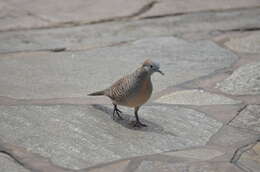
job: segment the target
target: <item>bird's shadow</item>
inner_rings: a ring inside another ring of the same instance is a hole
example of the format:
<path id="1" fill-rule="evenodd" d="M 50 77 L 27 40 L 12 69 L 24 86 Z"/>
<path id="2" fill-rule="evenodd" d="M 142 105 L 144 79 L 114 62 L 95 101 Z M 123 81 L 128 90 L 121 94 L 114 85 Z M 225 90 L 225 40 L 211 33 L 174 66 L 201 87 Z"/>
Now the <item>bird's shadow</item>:
<path id="1" fill-rule="evenodd" d="M 147 125 L 147 127 L 134 127 L 134 125 L 135 121 L 131 120 L 132 115 L 127 114 L 125 113 L 121 113 L 121 115 L 123 119 L 118 119 L 117 115 L 115 113 L 115 117 L 113 121 L 114 121 L 124 127 L 128 129 L 135 130 L 137 130 L 145 132 L 151 132 L 159 134 L 168 135 L 172 136 L 177 137 L 177 135 L 169 131 L 165 131 L 163 127 L 155 123 L 139 117 L 141 121 Z M 113 119 L 112 115 L 113 113 L 113 109 L 107 107 L 103 105 L 95 104 L 91 105 L 96 109 L 101 111 L 108 115 Z"/>

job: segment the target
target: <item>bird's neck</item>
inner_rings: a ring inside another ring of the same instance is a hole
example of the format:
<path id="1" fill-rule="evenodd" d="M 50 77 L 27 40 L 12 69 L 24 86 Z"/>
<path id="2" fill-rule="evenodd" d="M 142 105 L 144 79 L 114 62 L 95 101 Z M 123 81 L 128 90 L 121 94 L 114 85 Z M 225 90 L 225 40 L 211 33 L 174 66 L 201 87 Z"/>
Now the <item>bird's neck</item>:
<path id="1" fill-rule="evenodd" d="M 134 73 L 134 74 L 136 77 L 137 78 L 143 80 L 145 79 L 146 81 L 146 79 L 149 80 L 151 79 L 151 76 L 147 71 L 140 67 L 140 68 L 137 69 Z"/>

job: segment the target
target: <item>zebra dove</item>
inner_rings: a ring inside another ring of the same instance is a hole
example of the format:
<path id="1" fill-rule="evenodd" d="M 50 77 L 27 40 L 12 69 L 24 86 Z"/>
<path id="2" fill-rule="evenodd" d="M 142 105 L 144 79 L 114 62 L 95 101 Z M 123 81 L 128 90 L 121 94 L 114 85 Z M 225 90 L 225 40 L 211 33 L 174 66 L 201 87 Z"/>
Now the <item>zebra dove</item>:
<path id="1" fill-rule="evenodd" d="M 158 72 L 164 75 L 164 74 L 159 68 L 159 64 L 156 63 L 148 59 L 149 60 L 145 60 L 141 67 L 140 67 L 135 71 L 131 74 L 127 75 L 123 77 L 117 81 L 110 87 L 101 91 L 98 91 L 87 95 L 94 96 L 101 96 L 103 95 L 109 97 L 112 101 L 113 106 L 114 104 L 113 116 L 113 120 L 114 118 L 115 113 L 117 114 L 118 118 L 123 119 L 120 115 L 121 111 L 118 109 L 117 105 L 120 105 L 130 107 L 132 107 L 136 110 L 134 110 L 136 121 L 134 125 L 136 127 L 140 127 L 144 126 L 145 127 L 146 125 L 140 122 L 138 115 L 138 111 L 141 106 L 149 99 L 152 93 L 153 87 L 152 88 L 151 76 L 154 72 Z"/>

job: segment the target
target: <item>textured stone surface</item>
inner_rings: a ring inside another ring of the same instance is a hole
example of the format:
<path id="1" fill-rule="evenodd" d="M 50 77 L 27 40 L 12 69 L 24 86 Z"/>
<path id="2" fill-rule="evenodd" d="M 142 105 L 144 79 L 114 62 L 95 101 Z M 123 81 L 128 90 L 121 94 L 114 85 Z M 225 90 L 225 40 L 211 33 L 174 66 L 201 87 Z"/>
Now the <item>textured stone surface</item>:
<path id="1" fill-rule="evenodd" d="M 239 148 L 245 145 L 253 142 L 257 140 L 258 138 L 259 137 L 255 134 L 249 133 L 250 132 L 240 130 L 237 128 L 232 127 L 228 126 L 224 126 L 210 139 L 209 143 L 214 145 L 218 145 L 224 147 L 235 148 Z"/>
<path id="2" fill-rule="evenodd" d="M 206 105 L 225 104 L 236 104 L 241 102 L 239 101 L 237 101 L 224 96 L 211 93 L 207 92 L 203 90 L 185 90 L 183 91 L 179 91 L 168 94 L 157 99 L 156 102 L 161 103 L 174 104 L 178 104 L 197 105 Z"/>
<path id="3" fill-rule="evenodd" d="M 22 28 L 27 27 L 27 28 L 34 27 L 39 27 L 48 25 L 48 21 L 39 19 L 38 17 L 33 15 L 29 12 L 21 8 L 21 6 L 26 6 L 26 1 L 28 0 L 14 0 L 15 2 L 14 4 L 12 0 L 9 1 L 3 0 L 0 3 L 0 31 L 5 30 Z"/>
<path id="4" fill-rule="evenodd" d="M 165 77 L 154 73 L 153 79 L 155 92 L 159 91 L 173 85 L 202 76 L 207 75 L 217 70 L 231 65 L 237 58 L 233 53 L 218 46 L 212 42 L 208 41 L 203 41 L 189 42 L 171 37 L 160 37 L 139 40 L 123 46 L 115 47 L 102 48 L 84 52 L 48 53 L 25 53 L 5 55 L 0 58 L 0 95 L 18 98 L 34 99 L 41 98 L 78 97 L 85 97 L 87 93 L 108 87 L 111 83 L 124 75 L 133 71 L 147 58 L 153 59 L 161 64 L 161 70 L 165 72 Z"/>
<path id="5" fill-rule="evenodd" d="M 241 112 L 239 114 L 230 124 L 230 125 L 242 128 L 250 129 L 256 131 L 256 132 L 260 132 L 260 105 L 249 105 Z"/>
<path id="6" fill-rule="evenodd" d="M 12 159 L 8 156 L 4 154 L 0 153 L 0 172 L 28 172 L 30 171 L 24 168 L 19 164 Z"/>
<path id="7" fill-rule="evenodd" d="M 240 170 L 232 164 L 228 163 L 196 163 L 192 164 L 186 163 L 171 163 L 156 161 L 143 161 L 142 163 L 136 171 L 137 172 L 160 172 L 158 171 L 167 172 L 181 172 L 185 171 L 192 172 L 243 172 Z"/>
<path id="8" fill-rule="evenodd" d="M 183 1 L 177 0 L 159 0 L 157 4 L 150 10 L 142 15 L 142 17 L 159 16 L 163 15 L 180 13 L 184 13 L 207 10 L 212 10 L 217 9 L 215 10 L 223 9 L 221 10 L 228 9 L 246 7 L 250 7 L 259 6 L 260 2 L 257 0 L 227 0 L 229 1 L 223 0 L 218 1 L 212 0 L 181 0 Z"/>
<path id="9" fill-rule="evenodd" d="M 63 48 L 72 49 L 88 49 L 110 45 L 114 45 L 120 43 L 153 36 L 173 36 L 171 35 L 181 36 L 188 33 L 196 37 L 202 32 L 202 35 L 211 35 L 218 30 L 230 30 L 239 28 L 254 27 L 260 27 L 259 17 L 260 15 L 259 9 L 243 9 L 236 11 L 222 12 L 208 12 L 189 15 L 170 17 L 161 18 L 149 20 L 142 20 L 123 22 L 115 22 L 91 25 L 87 25 L 79 27 L 60 28 L 52 29 L 34 30 L 11 32 L 1 32 L 0 37 L 0 52 L 10 52 L 26 50 L 39 50 Z"/>
<path id="10" fill-rule="evenodd" d="M 240 38 L 236 38 L 232 39 L 229 41 L 224 44 L 233 50 L 238 52 L 253 53 L 260 53 L 260 32 L 253 32 L 247 36 Z"/>
<path id="11" fill-rule="evenodd" d="M 245 170 L 248 171 L 252 172 L 256 172 L 260 171 L 260 144 L 258 141 L 258 143 L 249 150 L 248 150 L 242 154 L 240 158 L 237 163 L 237 164 Z"/>
<path id="12" fill-rule="evenodd" d="M 93 21 L 108 19 L 119 17 L 128 16 L 133 14 L 137 12 L 146 4 L 152 2 L 149 0 L 135 0 L 131 1 L 121 0 L 113 0 L 109 1 L 103 0 L 92 1 L 88 0 L 88 1 L 83 0 L 71 1 L 56 0 L 55 2 L 51 0 L 42 1 L 26 0 L 12 0 L 10 1 L 1 1 L 0 6 L 1 11 L 0 15 L 0 30 L 4 30 L 24 28 L 35 28 L 39 27 L 56 25 L 59 23 L 69 22 L 74 23 L 80 22 L 87 23 Z"/>
<path id="13" fill-rule="evenodd" d="M 217 87 L 221 89 L 220 90 L 228 94 L 237 95 L 253 95 L 260 94 L 260 62 L 256 62 L 258 63 L 253 63 L 245 65 L 239 68 L 233 72 L 233 74 L 223 81 L 217 84 Z"/>
<path id="14" fill-rule="evenodd" d="M 178 107 L 148 106 L 141 108 L 140 113 L 140 120 L 148 125 L 148 128 L 137 129 L 133 128 L 131 120 L 134 118 L 133 111 L 119 107 L 122 111 L 127 112 L 122 115 L 125 120 L 119 121 L 111 120 L 112 110 L 104 106 L 98 106 L 94 107 L 84 105 L 80 106 L 66 105 L 38 106 L 29 105 L 27 106 L 0 106 L 0 137 L 12 143 L 25 147 L 30 151 L 38 153 L 45 157 L 49 157 L 54 163 L 58 165 L 75 169 L 92 166 L 98 163 L 111 161 L 129 157 L 155 153 L 185 148 L 193 146 L 198 146 L 205 145 L 210 137 L 219 130 L 222 124 L 208 117 L 204 114 L 193 110 Z"/>
<path id="15" fill-rule="evenodd" d="M 198 148 L 194 149 L 189 149 L 181 151 L 172 152 L 164 153 L 166 155 L 175 156 L 180 157 L 193 159 L 205 161 L 208 160 L 210 160 L 219 156 L 224 155 L 224 152 L 222 152 L 218 150 L 206 148 Z"/>
<path id="16" fill-rule="evenodd" d="M 119 163 L 114 163 L 110 165 L 104 166 L 106 167 L 95 168 L 91 170 L 88 171 L 91 172 L 124 172 L 126 168 L 129 163 L 129 160 L 124 160 L 126 161 L 117 162 Z"/>

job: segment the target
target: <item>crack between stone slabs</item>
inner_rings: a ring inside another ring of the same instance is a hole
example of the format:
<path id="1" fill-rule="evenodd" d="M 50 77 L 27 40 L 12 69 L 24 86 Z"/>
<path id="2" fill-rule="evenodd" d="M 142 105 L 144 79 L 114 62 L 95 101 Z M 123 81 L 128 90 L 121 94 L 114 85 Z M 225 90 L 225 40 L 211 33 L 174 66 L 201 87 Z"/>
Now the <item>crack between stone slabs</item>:
<path id="1" fill-rule="evenodd" d="M 163 151 L 158 153 L 149 154 L 137 156 L 132 156 L 109 162 L 105 162 L 94 165 L 93 166 L 77 170 L 75 171 L 80 172 L 84 172 L 95 169 L 100 168 L 106 168 L 106 167 L 114 164 L 119 163 L 123 161 L 129 161 L 129 163 L 123 172 L 132 172 L 138 168 L 142 161 L 149 160 L 153 161 L 155 160 L 160 160 L 159 158 L 154 158 L 154 160 L 152 160 L 151 156 L 152 157 L 158 156 L 162 157 L 166 157 L 173 160 L 177 162 L 183 162 L 187 160 L 186 158 L 171 156 L 167 155 L 163 155 L 163 153 L 170 152 L 182 151 L 192 149 L 201 148 L 201 146 L 192 146 L 192 147 L 180 149 L 167 151 Z M 169 162 L 166 160 L 161 160 L 163 162 Z M 198 162 L 200 162 L 199 160 Z M 179 159 L 176 159 L 177 158 Z"/>
<path id="2" fill-rule="evenodd" d="M 28 151 L 25 148 L 16 146 L 17 145 L 10 144 L 6 142 L 3 142 L 0 138 L 0 153 L 6 154 L 7 155 L 14 160 L 14 162 L 31 171 L 36 172 L 50 172 L 54 171 L 57 172 L 75 172 L 75 170 L 70 169 L 58 166 L 58 165 L 52 163 L 52 161 L 47 158 L 40 155 L 35 154 Z M 39 165 L 38 167 L 34 164 L 38 164 Z"/>
<path id="3" fill-rule="evenodd" d="M 198 13 L 217 12 L 230 12 L 239 10 L 258 9 L 260 6 L 244 8 L 223 9 L 216 9 L 200 11 L 189 12 L 179 13 L 175 13 L 153 16 L 138 18 L 137 17 L 151 9 L 156 3 L 160 3 L 157 1 L 153 1 L 147 4 L 146 4 L 137 11 L 132 14 L 126 16 L 122 16 L 104 19 L 102 19 L 94 21 L 70 21 L 57 23 L 51 24 L 53 25 L 39 27 L 23 28 L 17 29 L 17 28 L 2 30 L 0 30 L 0 34 L 2 32 L 20 31 L 31 30 L 40 30 L 47 29 L 60 28 L 73 27 L 87 25 L 104 23 L 118 21 L 127 20 L 135 18 L 137 18 L 136 20 L 156 19 L 157 18 L 171 17 L 183 15 L 192 15 Z"/>
<path id="4" fill-rule="evenodd" d="M 246 172 L 248 172 L 244 167 L 240 166 L 237 162 L 239 160 L 243 153 L 249 150 L 260 141 L 260 139 L 257 140 L 252 143 L 247 143 L 249 144 L 244 145 L 236 150 L 233 155 L 230 161 L 230 163 L 234 164 L 237 167 L 242 170 Z"/>
<path id="5" fill-rule="evenodd" d="M 157 1 L 152 1 L 146 4 L 142 7 L 136 12 L 129 16 L 129 17 L 133 18 L 131 17 L 137 17 L 142 14 L 145 13 L 151 9 L 152 9 L 155 4 L 159 2 Z"/>
<path id="6" fill-rule="evenodd" d="M 245 105 L 240 109 L 238 111 L 234 117 L 229 121 L 228 121 L 226 125 L 230 125 L 230 124 L 242 111 L 247 108 L 248 105 L 247 104 Z"/>
<path id="7" fill-rule="evenodd" d="M 70 21 L 57 23 L 51 24 L 48 26 L 37 27 L 25 28 L 18 29 L 14 28 L 12 29 L 0 30 L 0 34 L 1 32 L 14 31 L 32 30 L 47 29 L 67 27 L 73 27 L 77 26 L 95 24 L 104 23 L 116 21 L 128 20 L 139 16 L 140 15 L 150 10 L 157 2 L 158 1 L 152 1 L 142 6 L 140 9 L 133 13 L 125 16 L 121 16 L 109 18 L 106 18 L 94 21 Z M 35 16 L 34 13 L 33 16 Z M 37 14 L 36 17 L 38 17 Z M 41 18 L 40 18 L 41 20 L 43 19 Z M 45 18 L 44 20 L 46 20 Z"/>
<path id="8" fill-rule="evenodd" d="M 257 135 L 259 135 L 259 132 L 256 131 L 251 129 L 239 127 L 231 125 L 228 125 L 234 128 L 235 129 L 237 129 L 241 131 L 247 132 L 256 136 Z"/>
<path id="9" fill-rule="evenodd" d="M 61 47 L 50 49 L 26 50 L 20 50 L 14 51 L 0 52 L 0 55 L 4 55 L 20 53 L 27 53 L 44 52 L 50 52 L 54 53 L 67 52 L 73 52 L 90 51 L 96 49 L 100 49 L 104 48 L 111 47 L 119 46 L 132 43 L 133 42 L 139 40 L 137 39 L 133 39 L 135 40 L 131 40 L 121 41 L 109 44 L 101 46 L 99 46 L 88 48 L 71 48 Z"/>
<path id="10" fill-rule="evenodd" d="M 208 74 L 191 80 L 185 81 L 179 84 L 170 86 L 158 92 L 154 98 L 153 97 L 153 101 L 167 94 L 168 94 L 167 90 L 178 89 L 178 90 L 197 89 L 202 89 L 210 93 L 221 95 L 241 102 L 242 103 L 247 102 L 241 97 L 255 96 L 253 95 L 233 95 L 222 92 L 219 88 L 214 88 L 218 82 L 220 82 L 224 80 L 232 74 L 232 73 L 243 65 L 246 65 L 244 64 L 239 64 L 240 60 L 244 58 L 239 55 L 239 54 L 233 51 L 230 51 L 235 55 L 236 55 L 238 59 L 235 60 L 230 66 L 219 69 L 216 70 L 211 73 Z M 216 76 L 225 74 L 225 73 L 229 75 L 220 80 L 215 81 L 211 81 L 213 82 L 213 86 L 207 87 L 200 86 L 199 82 L 201 82 L 203 83 L 204 81 L 214 79 Z M 249 62 L 245 64 L 249 64 L 251 62 Z M 193 86 L 190 85 L 195 85 L 195 87 Z M 251 61 L 254 62 L 254 60 Z M 167 92 L 166 93 L 166 94 L 163 93 Z"/>
<path id="11" fill-rule="evenodd" d="M 156 15 L 144 17 L 139 18 L 142 20 L 143 18 L 143 20 L 150 19 L 155 19 L 159 18 L 170 17 L 186 15 L 190 15 L 202 13 L 213 12 L 231 12 L 239 10 L 256 9 L 260 8 L 260 6 L 257 6 L 253 7 L 243 7 L 239 8 L 225 9 L 215 9 L 203 10 L 195 11 L 185 12 L 171 13 L 159 15 Z"/>
<path id="12" fill-rule="evenodd" d="M 126 167 L 123 172 L 132 172 L 136 171 L 143 161 L 141 158 L 141 160 L 139 159 L 134 159 L 130 161 Z"/>
<path id="13" fill-rule="evenodd" d="M 219 122 L 224 126 L 224 125 L 228 125 L 226 123 L 218 119 L 214 116 L 209 114 L 209 113 L 204 110 L 199 109 L 204 106 L 204 107 L 207 106 L 209 107 L 210 106 L 214 108 L 216 108 L 213 106 L 221 106 L 221 104 L 213 105 L 198 105 L 182 104 L 173 104 L 161 103 L 153 102 L 147 105 L 150 106 L 154 106 L 152 105 L 162 106 L 171 107 L 171 106 L 175 107 L 179 107 L 188 109 L 192 109 L 192 110 L 205 114 L 206 116 Z M 230 104 L 225 104 L 222 106 L 227 106 Z M 241 104 L 236 104 L 237 106 L 241 106 Z M 233 104 L 230 105 L 233 106 Z M 232 126 L 232 127 L 236 128 L 233 126 Z M 222 127 L 219 129 L 220 130 Z M 242 127 L 241 129 L 243 129 Z"/>
<path id="14" fill-rule="evenodd" d="M 0 150 L 0 153 L 7 155 L 9 157 L 14 160 L 14 162 L 18 164 L 24 168 L 28 170 L 32 171 L 32 169 L 30 169 L 24 166 L 25 165 L 21 162 L 11 154 L 9 152 L 2 150 Z"/>
<path id="15" fill-rule="evenodd" d="M 237 59 L 235 62 L 228 67 L 223 68 L 219 69 L 216 70 L 211 73 L 208 74 L 194 79 L 182 82 L 182 83 L 170 86 L 162 90 L 155 94 L 158 95 L 152 100 L 155 100 L 169 93 L 161 94 L 169 90 L 174 89 L 181 90 L 202 89 L 206 91 L 211 93 L 218 94 L 226 96 L 230 98 L 233 98 L 232 95 L 226 94 L 220 91 L 216 92 L 217 91 L 211 91 L 211 89 L 209 88 L 199 86 L 198 82 L 211 79 L 212 78 L 218 75 L 229 72 L 231 69 L 233 73 L 233 66 L 237 63 Z M 191 85 L 195 85 L 195 87 L 193 86 L 189 86 Z"/>
<path id="16" fill-rule="evenodd" d="M 245 27 L 243 28 L 238 28 L 223 30 L 215 30 L 217 31 L 225 33 L 230 32 L 244 32 L 259 31 L 260 29 L 260 27 Z"/>

